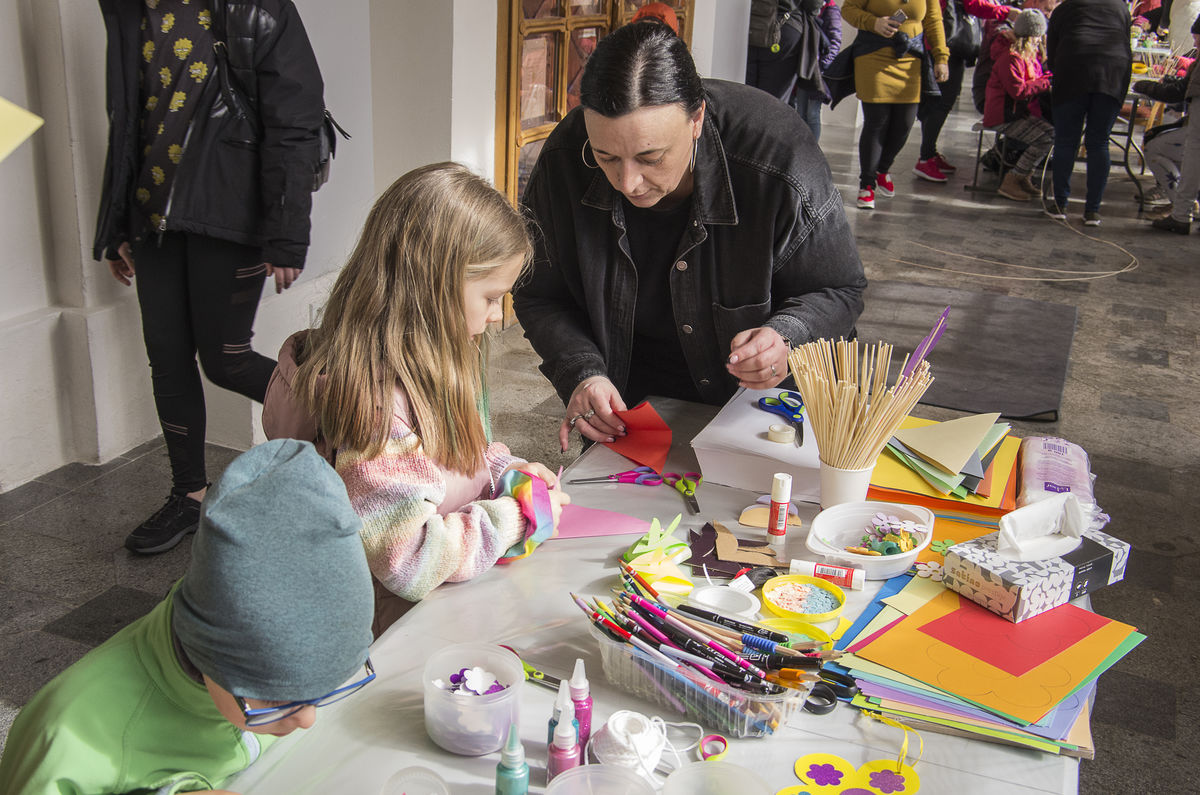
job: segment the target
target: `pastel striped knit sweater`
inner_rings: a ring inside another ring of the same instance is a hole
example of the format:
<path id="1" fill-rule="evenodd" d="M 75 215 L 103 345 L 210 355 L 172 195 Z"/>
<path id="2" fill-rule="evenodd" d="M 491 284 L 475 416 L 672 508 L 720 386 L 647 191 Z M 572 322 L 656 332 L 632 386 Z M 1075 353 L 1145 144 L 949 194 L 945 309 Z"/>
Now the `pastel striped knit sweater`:
<path id="1" fill-rule="evenodd" d="M 528 525 L 515 499 L 507 496 L 491 497 L 492 486 L 509 465 L 519 462 L 502 443 L 490 443 L 485 452 L 486 468 L 473 476 L 483 484 L 475 499 L 459 505 L 447 505 L 448 513 L 439 513 L 439 508 L 457 484 L 461 490 L 465 477 L 442 469 L 424 452 L 421 440 L 412 430 L 403 413 L 404 397 L 398 389 L 390 437 L 383 452 L 370 460 L 357 451 L 338 448 L 335 468 L 345 483 L 352 506 L 363 522 L 361 534 L 371 571 L 391 592 L 411 601 L 420 600 L 441 583 L 468 580 L 491 567 L 506 550 L 524 536 Z"/>

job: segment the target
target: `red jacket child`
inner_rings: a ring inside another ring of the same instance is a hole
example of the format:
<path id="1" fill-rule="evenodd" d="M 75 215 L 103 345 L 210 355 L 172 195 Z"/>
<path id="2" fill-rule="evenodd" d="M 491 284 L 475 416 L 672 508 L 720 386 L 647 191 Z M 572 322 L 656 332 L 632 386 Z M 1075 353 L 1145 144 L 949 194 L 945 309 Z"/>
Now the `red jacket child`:
<path id="1" fill-rule="evenodd" d="M 986 127 L 992 127 L 1030 115 L 1038 117 L 1042 115 L 1038 102 L 1034 101 L 1039 94 L 1050 90 L 1050 73 L 1044 73 L 1041 64 L 1036 56 L 1025 58 L 1008 48 L 998 55 L 987 84 L 983 123 Z"/>

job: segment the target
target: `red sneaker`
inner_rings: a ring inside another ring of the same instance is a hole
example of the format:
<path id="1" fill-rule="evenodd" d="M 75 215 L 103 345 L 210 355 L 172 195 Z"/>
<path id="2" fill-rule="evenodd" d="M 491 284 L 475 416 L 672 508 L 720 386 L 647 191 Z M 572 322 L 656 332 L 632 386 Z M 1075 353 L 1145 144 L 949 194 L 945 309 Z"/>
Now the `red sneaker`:
<path id="1" fill-rule="evenodd" d="M 895 187 L 889 173 L 878 173 L 876 180 L 876 192 L 882 197 L 889 198 L 895 196 Z"/>
<path id="2" fill-rule="evenodd" d="M 861 209 L 875 209 L 875 191 L 871 188 L 861 188 L 858 194 L 857 201 L 857 207 Z"/>
<path id="3" fill-rule="evenodd" d="M 948 177 L 938 168 L 934 157 L 926 160 L 919 160 L 913 171 L 914 174 L 926 180 L 939 183 L 944 183 L 948 181 Z"/>
<path id="4" fill-rule="evenodd" d="M 957 172 L 957 167 L 949 163 L 940 153 L 936 153 L 932 160 L 941 172 L 948 175 Z"/>

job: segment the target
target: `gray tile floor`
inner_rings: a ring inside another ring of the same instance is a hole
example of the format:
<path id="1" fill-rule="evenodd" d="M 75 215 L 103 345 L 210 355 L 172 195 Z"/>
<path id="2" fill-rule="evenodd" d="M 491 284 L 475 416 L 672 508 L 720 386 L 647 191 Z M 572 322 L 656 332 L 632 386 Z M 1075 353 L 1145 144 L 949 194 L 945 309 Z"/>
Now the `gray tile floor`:
<path id="1" fill-rule="evenodd" d="M 942 149 L 961 170 L 946 186 L 920 182 L 909 172 L 916 155 L 916 134 L 893 170 L 898 194 L 870 212 L 854 209 L 857 161 L 854 130 L 828 117 L 822 141 L 849 214 L 869 277 L 995 292 L 1076 306 L 1080 313 L 1059 423 L 1017 425 L 1018 434 L 1057 434 L 1076 441 L 1092 454 L 1099 503 L 1114 517 L 1109 530 L 1134 544 L 1127 581 L 1094 594 L 1096 610 L 1136 626 L 1150 638 L 1102 678 L 1093 721 L 1098 758 L 1081 766 L 1081 793 L 1195 792 L 1189 752 L 1197 743 L 1197 684 L 1190 674 L 1200 658 L 1200 645 L 1189 628 L 1198 604 L 1198 556 L 1193 524 L 1200 510 L 1197 430 L 1200 416 L 1194 396 L 1200 377 L 1196 351 L 1200 312 L 1200 236 L 1182 237 L 1154 231 L 1137 214 L 1128 177 L 1114 168 L 1102 210 L 1104 225 L 1083 234 L 1080 203 L 1071 202 L 1069 227 L 1046 219 L 1033 204 L 1019 205 L 994 194 L 964 192 L 974 152 L 973 113 L 958 112 L 943 132 Z M 190 539 L 164 556 L 133 558 L 120 545 L 126 532 L 160 505 L 170 478 L 162 442 L 150 442 L 102 466 L 69 465 L 0 497 L 0 739 L 16 711 L 44 682 L 155 602 L 187 567 Z M 537 360 L 515 328 L 500 335 L 493 353 L 491 378 L 495 430 L 517 453 L 553 466 L 573 460 L 579 448 L 560 454 L 555 437 L 562 407 L 536 369 Z M 236 452 L 210 446 L 210 475 L 217 474 Z M 922 408 L 921 413 L 941 420 L 954 413 Z M 1082 164 L 1073 183 L 1076 196 L 1083 193 Z M 1051 274 L 1017 267 L 1070 271 Z"/>

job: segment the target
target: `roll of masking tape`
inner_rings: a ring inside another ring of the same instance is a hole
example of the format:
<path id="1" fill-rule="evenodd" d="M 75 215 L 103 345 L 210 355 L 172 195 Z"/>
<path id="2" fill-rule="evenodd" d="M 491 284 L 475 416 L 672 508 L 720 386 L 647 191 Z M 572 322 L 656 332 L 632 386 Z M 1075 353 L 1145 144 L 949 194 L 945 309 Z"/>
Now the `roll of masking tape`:
<path id="1" fill-rule="evenodd" d="M 783 424 L 773 424 L 769 427 L 767 435 L 769 441 L 780 443 L 792 443 L 795 438 L 795 427 Z"/>

